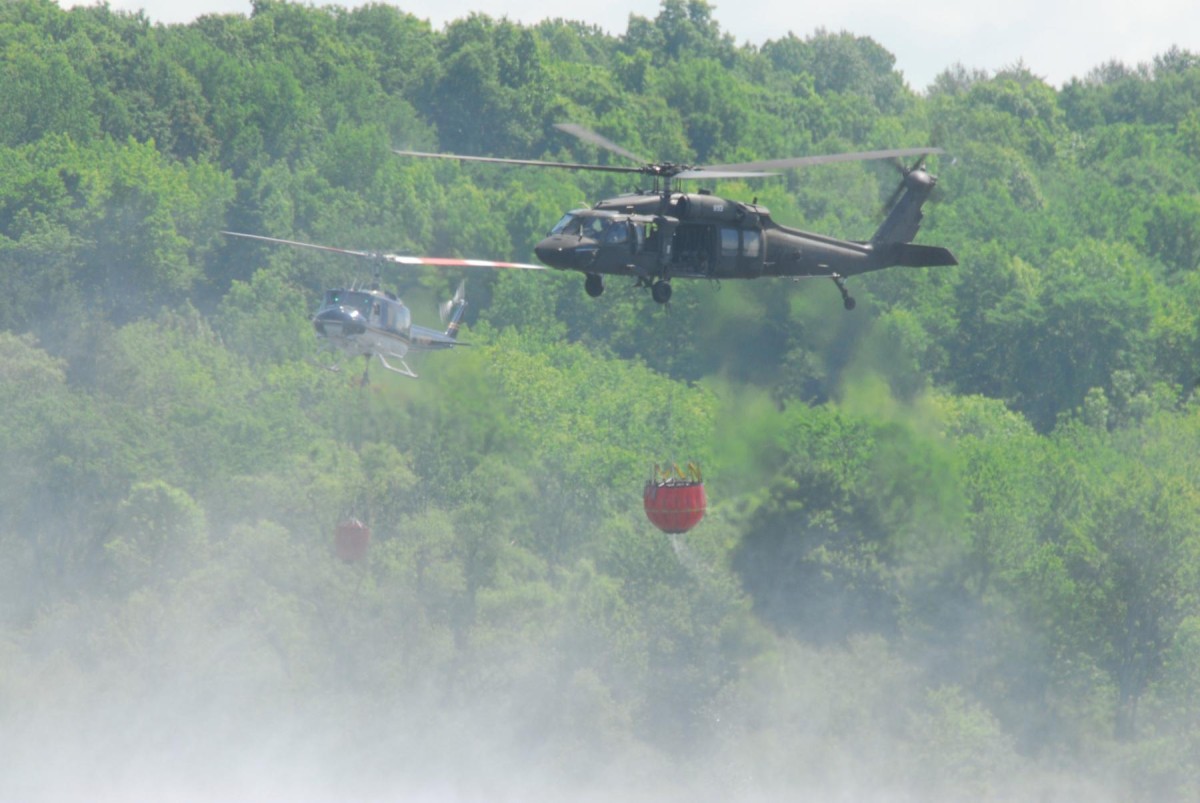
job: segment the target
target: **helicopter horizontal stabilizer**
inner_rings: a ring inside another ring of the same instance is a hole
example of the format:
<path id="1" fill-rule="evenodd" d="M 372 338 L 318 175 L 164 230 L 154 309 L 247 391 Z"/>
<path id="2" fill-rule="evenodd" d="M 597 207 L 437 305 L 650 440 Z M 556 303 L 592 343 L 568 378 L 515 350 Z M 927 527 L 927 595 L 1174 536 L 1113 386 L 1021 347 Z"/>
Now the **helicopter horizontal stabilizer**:
<path id="1" fill-rule="evenodd" d="M 957 265 L 958 261 L 950 251 L 944 247 L 921 245 L 906 243 L 898 243 L 887 246 L 891 265 L 907 267 L 936 267 Z"/>
<path id="2" fill-rule="evenodd" d="M 411 349 L 415 351 L 430 350 L 439 350 L 470 345 L 456 340 L 457 330 L 457 323 L 455 323 L 453 333 L 447 333 L 416 325 L 412 327 Z"/>

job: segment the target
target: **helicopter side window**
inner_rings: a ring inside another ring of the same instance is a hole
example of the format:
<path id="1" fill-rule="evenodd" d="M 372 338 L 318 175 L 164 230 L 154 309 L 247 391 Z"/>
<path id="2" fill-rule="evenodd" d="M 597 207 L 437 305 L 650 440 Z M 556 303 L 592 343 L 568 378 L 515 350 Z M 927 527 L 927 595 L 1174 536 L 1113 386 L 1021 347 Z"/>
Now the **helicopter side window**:
<path id="1" fill-rule="evenodd" d="M 647 236 L 647 227 L 645 223 L 631 223 L 632 236 L 635 241 L 635 250 L 640 253 L 643 250 Z"/>
<path id="2" fill-rule="evenodd" d="M 760 255 L 761 245 L 761 233 L 757 230 L 745 230 L 742 232 L 743 248 L 743 256 L 747 257 L 756 258 Z"/>
<path id="3" fill-rule="evenodd" d="M 392 330 L 396 329 L 396 305 L 391 303 L 384 303 L 382 310 L 382 315 L 381 324 L 384 328 Z"/>
<path id="4" fill-rule="evenodd" d="M 628 242 L 630 238 L 629 225 L 626 221 L 618 221 L 610 223 L 606 230 L 602 241 L 607 244 L 618 244 Z"/>
<path id="5" fill-rule="evenodd" d="M 594 217 L 583 220 L 583 234 L 588 237 L 599 240 L 604 238 L 605 233 L 610 225 L 611 221 L 603 218 Z"/>
<path id="6" fill-rule="evenodd" d="M 720 241 L 721 255 L 728 257 L 737 257 L 739 250 L 739 233 L 737 229 L 729 228 L 720 228 Z"/>

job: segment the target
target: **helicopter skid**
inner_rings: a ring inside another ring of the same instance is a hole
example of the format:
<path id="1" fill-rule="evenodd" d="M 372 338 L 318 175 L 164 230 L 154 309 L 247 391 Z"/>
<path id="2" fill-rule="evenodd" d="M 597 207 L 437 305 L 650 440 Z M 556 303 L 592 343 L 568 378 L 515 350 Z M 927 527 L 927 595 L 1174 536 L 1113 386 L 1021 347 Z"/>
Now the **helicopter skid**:
<path id="1" fill-rule="evenodd" d="M 376 356 L 385 369 L 410 378 L 418 378 L 418 376 L 400 355 L 393 353 L 385 355 L 379 352 L 373 352 L 365 353 L 357 348 L 346 350 L 347 356 L 354 357 L 363 356 L 369 359 Z M 325 364 L 316 360 L 309 360 L 315 366 L 339 374 L 342 370 L 342 360 L 332 364 Z M 400 364 L 394 365 L 388 361 L 388 357 Z"/>
<path id="2" fill-rule="evenodd" d="M 342 357 L 334 366 L 322 366 L 334 371 L 339 371 L 342 359 L 349 358 L 365 357 L 368 362 L 373 358 L 377 358 L 384 368 L 400 375 L 412 378 L 418 377 L 404 359 L 407 350 L 407 343 L 402 351 L 397 349 L 401 345 L 393 335 L 381 335 L 376 329 L 368 328 L 366 332 L 340 336 L 331 335 L 328 326 L 325 333 L 318 335 L 330 349 L 341 353 Z M 445 348 L 451 345 L 462 345 L 452 340 L 448 345 L 432 341 L 424 345 L 428 349 Z"/>
<path id="3" fill-rule="evenodd" d="M 396 367 L 390 364 L 382 353 L 375 354 L 381 363 L 386 369 L 405 376 L 413 378 L 418 378 L 418 376 L 407 364 L 401 356 L 393 354 L 389 356 L 398 361 L 401 367 Z"/>

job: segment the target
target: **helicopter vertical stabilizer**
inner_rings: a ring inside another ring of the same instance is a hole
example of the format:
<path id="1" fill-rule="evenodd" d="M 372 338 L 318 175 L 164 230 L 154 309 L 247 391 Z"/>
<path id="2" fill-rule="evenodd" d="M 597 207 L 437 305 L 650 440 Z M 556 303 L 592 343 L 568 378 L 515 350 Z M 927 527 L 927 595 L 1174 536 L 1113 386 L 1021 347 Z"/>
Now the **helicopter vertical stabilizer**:
<path id="1" fill-rule="evenodd" d="M 886 218 L 870 240 L 871 244 L 909 243 L 915 237 L 923 217 L 922 206 L 929 197 L 936 183 L 936 178 L 918 165 L 904 171 L 902 181 L 889 203 Z"/>

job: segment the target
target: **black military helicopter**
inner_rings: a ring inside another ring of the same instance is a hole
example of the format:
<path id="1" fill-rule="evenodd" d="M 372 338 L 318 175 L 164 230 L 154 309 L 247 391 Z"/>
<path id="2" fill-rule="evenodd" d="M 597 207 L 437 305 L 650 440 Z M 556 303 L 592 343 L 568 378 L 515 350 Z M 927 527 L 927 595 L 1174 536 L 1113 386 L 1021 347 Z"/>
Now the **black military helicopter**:
<path id="1" fill-rule="evenodd" d="M 360 251 L 233 231 L 222 231 L 227 236 L 349 255 L 370 260 L 375 264 L 374 279 L 369 286 L 325 290 L 323 302 L 311 321 L 317 336 L 347 357 L 364 356 L 366 363 L 361 382 L 366 385 L 371 358 L 376 356 L 385 369 L 416 379 L 417 375 L 408 365 L 404 357 L 411 351 L 432 351 L 449 349 L 462 344 L 457 339 L 459 325 L 467 304 L 465 297 L 465 279 L 460 283 L 453 297 L 440 306 L 441 317 L 447 328 L 441 331 L 413 324 L 411 313 L 396 294 L 380 289 L 381 267 L 384 263 L 410 266 L 427 265 L 439 267 L 473 267 L 544 270 L 540 265 L 468 259 L 411 256 Z M 326 367 L 339 371 L 340 363 Z"/>
<path id="2" fill-rule="evenodd" d="M 661 304 L 670 300 L 673 278 L 748 279 L 763 277 L 829 278 L 837 285 L 847 310 L 856 306 L 844 283 L 847 277 L 895 266 L 922 267 L 956 265 L 957 259 L 946 248 L 912 244 L 922 218 L 921 208 L 933 190 L 937 179 L 925 169 L 925 158 L 942 150 L 930 147 L 813 156 L 701 167 L 670 163 L 650 163 L 595 132 L 574 124 L 560 122 L 555 128 L 633 161 L 641 166 L 599 165 L 396 150 L 404 156 L 649 175 L 654 181 L 651 189 L 600 201 L 591 207 L 568 211 L 534 249 L 539 259 L 553 268 L 584 272 L 586 293 L 594 298 L 604 293 L 603 275 L 633 276 Z M 910 167 L 901 166 L 902 182 L 886 205 L 886 218 L 869 241 L 852 241 L 803 231 L 776 224 L 765 206 L 722 198 L 705 189 L 692 193 L 679 190 L 681 180 L 765 177 L 790 168 L 843 161 L 910 158 L 919 157 Z"/>

